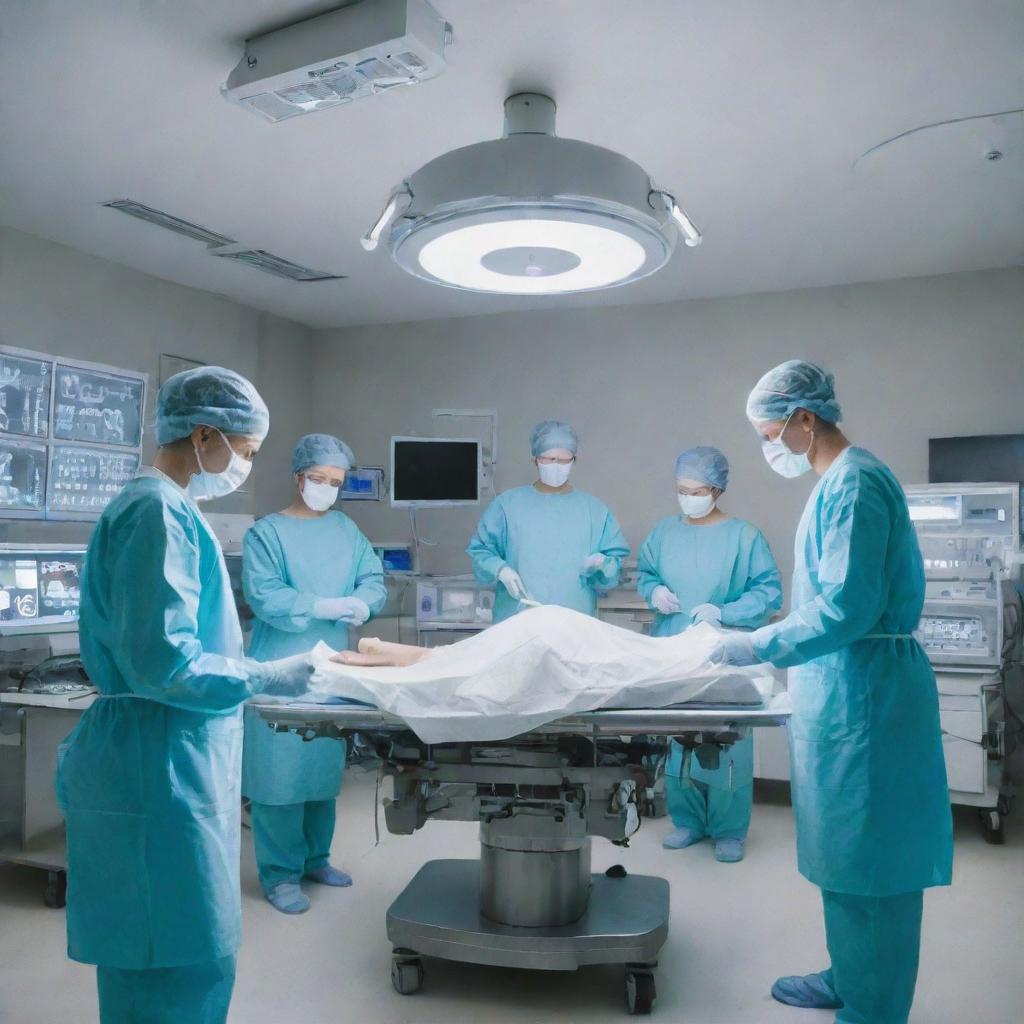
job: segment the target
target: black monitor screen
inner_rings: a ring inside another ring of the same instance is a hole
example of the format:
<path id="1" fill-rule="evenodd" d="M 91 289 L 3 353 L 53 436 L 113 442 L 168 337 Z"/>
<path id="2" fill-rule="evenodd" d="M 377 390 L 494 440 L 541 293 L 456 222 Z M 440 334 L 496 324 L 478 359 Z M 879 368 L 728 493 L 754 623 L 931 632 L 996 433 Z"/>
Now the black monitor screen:
<path id="1" fill-rule="evenodd" d="M 984 435 L 933 439 L 929 439 L 929 483 L 989 482 L 1024 482 L 1024 434 L 1011 435 Z"/>
<path id="2" fill-rule="evenodd" d="M 479 443 L 475 441 L 394 439 L 393 444 L 393 499 L 398 502 L 432 503 L 477 502 L 479 498 Z"/>

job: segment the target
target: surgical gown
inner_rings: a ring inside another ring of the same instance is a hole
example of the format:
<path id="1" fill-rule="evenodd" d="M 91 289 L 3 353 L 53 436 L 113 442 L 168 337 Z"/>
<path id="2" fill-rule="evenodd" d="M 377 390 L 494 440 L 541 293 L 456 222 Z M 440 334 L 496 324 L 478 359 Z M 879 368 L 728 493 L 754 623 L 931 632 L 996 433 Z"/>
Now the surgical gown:
<path id="1" fill-rule="evenodd" d="M 307 651 L 321 641 L 340 651 L 349 648 L 349 625 L 313 617 L 315 599 L 354 596 L 364 601 L 374 615 L 382 609 L 387 598 L 381 561 L 355 523 L 341 511 L 333 510 L 318 519 L 302 519 L 278 513 L 263 518 L 246 533 L 243 557 L 243 588 L 256 618 L 248 654 L 258 661 L 268 661 Z M 275 733 L 249 708 L 245 717 L 245 747 L 243 763 L 243 794 L 257 804 L 278 805 L 334 800 L 339 791 L 345 760 L 345 743 L 329 739 L 304 741 L 294 733 Z"/>
<path id="2" fill-rule="evenodd" d="M 754 628 L 762 625 L 783 605 L 780 573 L 763 534 L 751 524 L 736 518 L 709 525 L 694 525 L 678 515 L 659 521 L 642 545 L 638 562 L 638 591 L 648 603 L 655 588 L 664 584 L 679 598 L 682 611 L 672 615 L 656 614 L 653 636 L 674 636 L 692 625 L 691 609 L 707 602 L 720 608 L 724 628 Z M 720 839 L 745 837 L 749 825 L 753 793 L 753 739 L 750 735 L 721 754 L 719 768 L 705 768 L 673 740 L 666 768 L 669 808 L 675 826 Z"/>
<path id="3" fill-rule="evenodd" d="M 598 591 L 611 589 L 617 584 L 623 559 L 629 554 L 629 546 L 611 511 L 598 499 L 583 492 L 543 493 L 531 485 L 505 491 L 489 505 L 467 550 L 477 579 L 486 584 L 495 583 L 499 571 L 507 565 L 519 573 L 531 598 L 543 604 L 556 604 L 591 615 L 595 614 Z M 520 606 L 499 583 L 496 589 L 494 621 L 501 621 L 516 613 Z M 608 556 L 602 570 L 589 578 L 584 572 L 584 560 L 597 552 Z"/>
<path id="4" fill-rule="evenodd" d="M 942 747 L 936 680 L 927 656 L 912 635 L 919 622 L 924 598 L 923 564 L 902 489 L 888 468 L 864 449 L 849 448 L 831 466 L 809 498 L 797 533 L 791 614 L 753 634 L 756 655 L 780 667 L 790 667 L 789 688 L 793 705 L 790 738 L 800 871 L 812 882 L 829 891 L 879 897 L 896 895 L 951 882 L 952 855 L 951 817 Z"/>
<path id="5" fill-rule="evenodd" d="M 914 895 L 926 887 L 950 884 L 952 871 L 952 831 L 935 677 L 925 653 L 912 635 L 921 615 L 925 591 L 922 560 L 901 487 L 889 469 L 867 450 L 849 447 L 819 480 L 807 503 L 796 537 L 792 611 L 786 618 L 754 633 L 755 654 L 779 667 L 788 667 L 793 712 L 789 727 L 799 870 L 825 893 L 827 934 L 839 994 L 846 1004 L 836 1021 L 902 1024 L 907 1018 L 917 967 L 920 906 Z M 879 940 L 898 930 L 904 937 L 897 950 Z"/>
<path id="6" fill-rule="evenodd" d="M 81 655 L 90 679 L 102 695 L 86 712 L 61 749 L 57 791 L 67 819 L 68 880 L 67 903 L 68 954 L 73 960 L 132 971 L 205 964 L 235 955 L 240 939 L 239 824 L 242 730 L 241 703 L 254 692 L 253 663 L 242 661 L 242 635 L 220 546 L 195 504 L 165 476 L 148 469 L 122 490 L 100 517 L 90 542 L 83 573 L 80 624 Z"/>

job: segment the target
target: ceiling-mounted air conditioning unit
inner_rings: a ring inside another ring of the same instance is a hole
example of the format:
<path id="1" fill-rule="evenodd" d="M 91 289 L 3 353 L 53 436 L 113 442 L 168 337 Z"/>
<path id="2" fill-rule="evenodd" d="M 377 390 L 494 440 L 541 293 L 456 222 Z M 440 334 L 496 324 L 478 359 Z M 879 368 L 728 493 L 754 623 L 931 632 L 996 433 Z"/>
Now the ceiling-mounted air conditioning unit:
<path id="1" fill-rule="evenodd" d="M 424 0 L 365 0 L 246 41 L 244 55 L 221 89 L 224 97 L 274 122 L 340 105 L 398 87 L 413 85 L 437 76 L 445 67 L 445 47 L 451 41 L 452 27 Z"/>

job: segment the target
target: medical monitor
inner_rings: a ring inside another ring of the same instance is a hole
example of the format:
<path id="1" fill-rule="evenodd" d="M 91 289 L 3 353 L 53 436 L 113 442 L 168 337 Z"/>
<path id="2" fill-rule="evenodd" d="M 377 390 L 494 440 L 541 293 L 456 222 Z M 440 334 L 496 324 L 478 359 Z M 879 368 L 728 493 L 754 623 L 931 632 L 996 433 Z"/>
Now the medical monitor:
<path id="1" fill-rule="evenodd" d="M 17 545 L 0 546 L 0 636 L 77 629 L 81 594 L 81 577 L 85 554 L 85 548 Z"/>
<path id="2" fill-rule="evenodd" d="M 936 483 L 1006 481 L 1024 483 L 1024 434 L 1010 435 L 987 435 L 941 438 L 929 439 L 929 482 Z"/>
<path id="3" fill-rule="evenodd" d="M 452 507 L 478 504 L 480 499 L 481 475 L 481 443 L 477 440 L 437 438 L 393 437 L 391 441 L 391 504 L 398 508 L 423 507 Z"/>

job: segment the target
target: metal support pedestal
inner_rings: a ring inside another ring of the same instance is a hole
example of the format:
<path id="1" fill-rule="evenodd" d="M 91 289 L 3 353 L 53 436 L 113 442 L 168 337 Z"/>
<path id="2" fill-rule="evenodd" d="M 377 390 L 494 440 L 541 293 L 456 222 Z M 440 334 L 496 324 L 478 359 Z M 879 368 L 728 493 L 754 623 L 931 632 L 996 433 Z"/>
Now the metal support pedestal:
<path id="1" fill-rule="evenodd" d="M 630 876 L 619 866 L 602 875 L 590 873 L 590 843 L 595 836 L 624 847 L 638 827 L 638 786 L 646 784 L 645 758 L 662 756 L 663 737 L 684 738 L 691 746 L 729 747 L 754 727 L 781 726 L 790 715 L 787 703 L 773 699 L 771 705 L 592 711 L 562 718 L 517 737 L 483 743 L 470 741 L 426 745 L 397 716 L 372 708 L 324 705 L 254 705 L 274 729 L 292 728 L 313 735 L 363 734 L 372 737 L 384 774 L 392 779 L 394 797 L 383 802 L 389 833 L 412 836 L 429 821 L 476 821 L 480 824 L 481 860 L 437 860 L 424 866 L 387 911 L 387 934 L 393 945 L 392 984 L 405 996 L 422 988 L 423 958 L 430 957 L 490 966 L 569 972 L 586 965 L 623 964 L 626 1010 L 633 1015 L 650 1013 L 656 996 L 653 970 L 668 933 L 669 883 L 658 877 Z"/>
<path id="2" fill-rule="evenodd" d="M 483 965 L 569 972 L 585 965 L 625 964 L 627 1010 L 632 1013 L 649 1013 L 655 997 L 653 969 L 668 933 L 669 885 L 665 879 L 648 876 L 609 877 L 603 874 L 592 874 L 589 902 L 581 917 L 569 924 L 550 927 L 526 927 L 496 923 L 482 915 L 480 907 L 480 862 L 473 860 L 432 860 L 421 869 L 387 911 L 387 935 L 394 948 L 392 978 L 397 991 L 409 995 L 420 987 L 423 977 L 422 956 Z"/>

